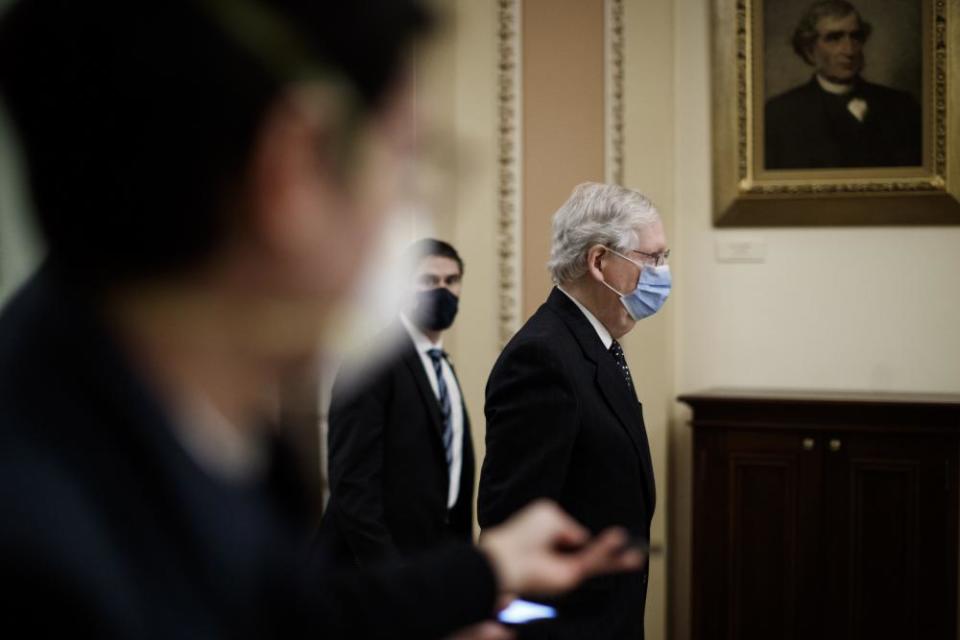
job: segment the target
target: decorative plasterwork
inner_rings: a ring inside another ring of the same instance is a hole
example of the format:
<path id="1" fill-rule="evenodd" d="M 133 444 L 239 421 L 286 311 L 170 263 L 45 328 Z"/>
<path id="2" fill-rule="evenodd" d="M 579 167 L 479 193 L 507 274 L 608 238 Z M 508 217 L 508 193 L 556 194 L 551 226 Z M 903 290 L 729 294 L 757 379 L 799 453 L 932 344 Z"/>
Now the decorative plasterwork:
<path id="1" fill-rule="evenodd" d="M 505 344 L 519 327 L 521 315 L 521 276 L 520 272 L 521 246 L 521 115 L 520 102 L 521 98 L 520 29 L 521 0 L 498 0 L 498 244 L 498 322 L 500 343 Z"/>
<path id="2" fill-rule="evenodd" d="M 624 145 L 624 32 L 623 17 L 624 11 L 623 0 L 605 0 L 605 32 L 604 36 L 605 56 L 605 112 L 605 173 L 607 182 L 623 185 Z"/>

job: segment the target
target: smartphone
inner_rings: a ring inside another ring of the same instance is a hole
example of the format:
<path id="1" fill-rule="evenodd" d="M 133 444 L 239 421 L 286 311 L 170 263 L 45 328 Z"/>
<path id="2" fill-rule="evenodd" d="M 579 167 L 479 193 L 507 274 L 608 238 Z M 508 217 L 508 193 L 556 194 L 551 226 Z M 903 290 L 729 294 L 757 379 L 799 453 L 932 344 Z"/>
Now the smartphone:
<path id="1" fill-rule="evenodd" d="M 544 604 L 520 599 L 515 599 L 506 608 L 499 612 L 498 619 L 501 623 L 509 625 L 521 625 L 540 620 L 551 619 L 557 617 L 557 612 L 555 608 Z"/>

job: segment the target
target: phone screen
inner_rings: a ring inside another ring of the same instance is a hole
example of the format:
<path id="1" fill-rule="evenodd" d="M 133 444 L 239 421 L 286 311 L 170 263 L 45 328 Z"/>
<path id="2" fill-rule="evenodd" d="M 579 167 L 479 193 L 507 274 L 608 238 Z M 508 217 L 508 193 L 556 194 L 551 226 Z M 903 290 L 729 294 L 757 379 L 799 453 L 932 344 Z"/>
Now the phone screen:
<path id="1" fill-rule="evenodd" d="M 544 619 L 556 618 L 557 613 L 555 608 L 540 603 L 519 599 L 512 601 L 509 605 L 498 614 L 498 620 L 504 624 L 517 625 Z"/>

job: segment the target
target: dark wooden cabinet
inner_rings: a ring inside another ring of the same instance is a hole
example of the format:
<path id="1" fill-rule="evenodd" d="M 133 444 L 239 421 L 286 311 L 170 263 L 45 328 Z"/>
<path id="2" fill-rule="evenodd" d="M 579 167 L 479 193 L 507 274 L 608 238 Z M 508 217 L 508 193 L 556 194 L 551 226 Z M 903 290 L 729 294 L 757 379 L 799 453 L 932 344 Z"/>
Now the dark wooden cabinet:
<path id="1" fill-rule="evenodd" d="M 837 639 L 955 640 L 957 634 L 958 516 L 958 452 L 960 448 L 960 395 L 810 393 L 733 390 L 716 390 L 679 397 L 693 409 L 694 449 L 694 488 L 692 604 L 692 636 L 700 640 Z"/>

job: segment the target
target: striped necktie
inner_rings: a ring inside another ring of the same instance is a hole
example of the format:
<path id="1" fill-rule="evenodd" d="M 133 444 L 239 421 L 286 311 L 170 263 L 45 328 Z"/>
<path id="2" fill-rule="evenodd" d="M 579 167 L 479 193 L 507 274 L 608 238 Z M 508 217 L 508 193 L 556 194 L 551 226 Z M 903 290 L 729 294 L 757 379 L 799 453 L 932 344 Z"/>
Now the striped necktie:
<path id="1" fill-rule="evenodd" d="M 440 348 L 433 348 L 426 351 L 432 361 L 436 375 L 437 382 L 438 396 L 443 424 L 442 438 L 449 472 L 453 459 L 453 438 L 452 411 L 449 393 L 443 374 L 443 361 L 446 355 Z"/>

